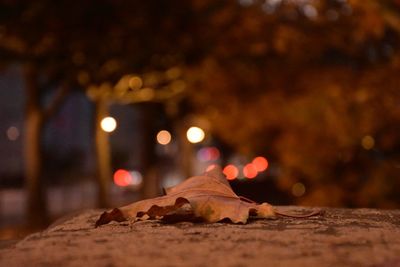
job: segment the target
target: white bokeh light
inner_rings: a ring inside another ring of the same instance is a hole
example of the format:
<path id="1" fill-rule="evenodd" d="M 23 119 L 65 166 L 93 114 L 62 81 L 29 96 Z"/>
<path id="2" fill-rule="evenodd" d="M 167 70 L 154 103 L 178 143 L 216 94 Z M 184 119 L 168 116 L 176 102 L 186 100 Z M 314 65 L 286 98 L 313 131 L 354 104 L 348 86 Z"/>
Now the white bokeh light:
<path id="1" fill-rule="evenodd" d="M 116 120 L 112 117 L 106 117 L 102 119 L 101 124 L 101 128 L 106 132 L 112 132 L 116 129 L 117 125 L 117 124 Z"/>
<path id="2" fill-rule="evenodd" d="M 186 133 L 188 141 L 192 143 L 198 143 L 204 140 L 205 136 L 205 134 L 203 130 L 201 128 L 197 127 L 190 127 Z"/>

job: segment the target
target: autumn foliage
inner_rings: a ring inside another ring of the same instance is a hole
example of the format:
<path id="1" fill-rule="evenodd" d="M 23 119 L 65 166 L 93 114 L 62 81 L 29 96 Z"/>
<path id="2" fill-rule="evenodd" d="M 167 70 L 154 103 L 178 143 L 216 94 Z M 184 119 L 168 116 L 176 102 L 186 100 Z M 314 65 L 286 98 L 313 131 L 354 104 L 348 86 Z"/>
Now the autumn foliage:
<path id="1" fill-rule="evenodd" d="M 190 99 L 198 112 L 210 120 L 215 134 L 225 142 L 249 156 L 264 154 L 279 163 L 278 187 L 289 194 L 293 185 L 298 182 L 305 184 L 308 193 L 294 201 L 307 205 L 396 207 L 398 202 L 400 147 L 399 125 L 400 121 L 399 91 L 400 83 L 398 76 L 400 71 L 399 36 L 400 31 L 399 2 L 393 1 L 354 1 L 312 1 L 313 5 L 303 4 L 309 1 L 281 1 L 275 6 L 266 6 L 268 2 L 243 1 L 247 5 L 239 10 L 221 10 L 210 23 L 214 25 L 224 25 L 224 29 L 210 53 L 201 63 L 190 70 L 192 88 Z M 263 8 L 273 8 L 269 15 L 263 12 Z M 216 26 L 207 25 L 210 29 Z"/>
<path id="2" fill-rule="evenodd" d="M 396 207 L 399 200 L 400 148 L 399 126 L 400 122 L 399 88 L 400 58 L 400 2 L 396 0 L 298 0 L 243 0 L 127 1 L 87 0 L 78 2 L 41 0 L 24 3 L 17 1 L 1 1 L 0 24 L 0 65 L 15 63 L 34 65 L 41 81 L 54 87 L 66 84 L 90 93 L 115 87 L 125 74 L 136 74 L 143 77 L 150 73 L 161 77 L 171 69 L 179 71 L 184 84 L 184 92 L 178 103 L 165 103 L 165 110 L 174 121 L 193 113 L 210 121 L 212 135 L 232 149 L 246 156 L 265 155 L 280 167 L 276 179 L 279 190 L 288 194 L 295 183 L 302 182 L 307 190 L 303 197 L 293 199 L 298 203 L 310 205 Z M 150 83 L 156 93 L 167 85 L 157 86 Z M 44 97 L 47 88 L 39 93 Z"/>

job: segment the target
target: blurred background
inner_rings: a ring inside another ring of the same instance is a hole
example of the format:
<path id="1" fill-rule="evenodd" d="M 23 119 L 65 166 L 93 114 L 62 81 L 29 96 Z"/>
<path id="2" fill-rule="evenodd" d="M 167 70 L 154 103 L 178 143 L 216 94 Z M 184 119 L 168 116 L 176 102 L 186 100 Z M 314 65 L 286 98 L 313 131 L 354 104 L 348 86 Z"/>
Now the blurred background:
<path id="1" fill-rule="evenodd" d="M 190 176 L 200 174 L 213 165 L 220 165 L 236 193 L 261 202 L 266 201 L 275 205 L 294 205 L 345 207 L 400 208 L 400 0 L 168 0 L 146 1 L 102 0 L 59 1 L 47 0 L 0 0 L 0 239 L 20 238 L 27 233 L 44 227 L 61 216 L 84 209 L 117 206 L 162 194 L 162 188 L 172 186 Z"/>

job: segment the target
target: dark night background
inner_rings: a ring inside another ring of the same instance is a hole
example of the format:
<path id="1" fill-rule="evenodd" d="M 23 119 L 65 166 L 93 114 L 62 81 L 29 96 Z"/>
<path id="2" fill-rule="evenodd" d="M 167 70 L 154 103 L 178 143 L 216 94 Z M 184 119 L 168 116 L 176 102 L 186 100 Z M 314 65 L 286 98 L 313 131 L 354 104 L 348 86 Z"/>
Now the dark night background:
<path id="1" fill-rule="evenodd" d="M 400 1 L 346 0 L 186 0 L 135 1 L 109 0 L 53 1 L 0 0 L 0 239 L 10 239 L 43 227 L 62 215 L 88 208 L 111 207 L 162 194 L 162 188 L 174 185 L 190 176 L 200 174 L 212 164 L 221 165 L 236 193 L 261 202 L 268 202 L 275 205 L 290 205 L 346 207 L 400 208 Z"/>

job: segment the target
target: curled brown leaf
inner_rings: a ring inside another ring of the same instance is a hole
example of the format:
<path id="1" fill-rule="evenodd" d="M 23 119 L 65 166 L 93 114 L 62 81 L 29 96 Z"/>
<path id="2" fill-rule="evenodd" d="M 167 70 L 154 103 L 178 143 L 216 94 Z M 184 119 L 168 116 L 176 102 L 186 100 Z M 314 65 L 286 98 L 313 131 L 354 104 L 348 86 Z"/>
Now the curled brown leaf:
<path id="1" fill-rule="evenodd" d="M 96 223 L 96 227 L 103 224 L 106 224 L 113 220 L 117 221 L 128 220 L 136 221 L 142 219 L 154 219 L 161 218 L 168 221 L 187 220 L 201 220 L 205 222 L 212 223 L 224 220 L 228 220 L 234 223 L 246 223 L 250 217 L 261 218 L 268 218 L 277 215 L 290 215 L 280 212 L 276 212 L 274 208 L 268 203 L 257 204 L 256 202 L 236 195 L 223 175 L 220 168 L 217 167 L 201 176 L 193 176 L 176 186 L 165 190 L 167 195 L 150 199 L 139 201 L 112 211 L 103 213 Z"/>

